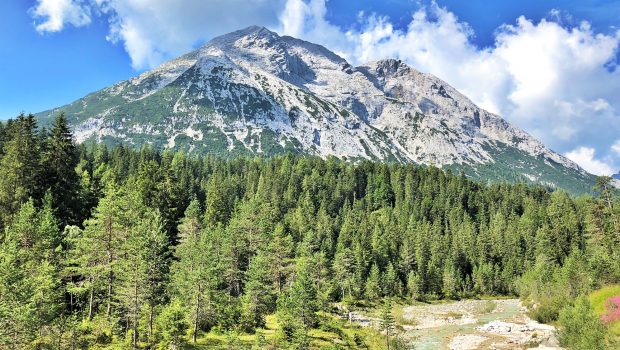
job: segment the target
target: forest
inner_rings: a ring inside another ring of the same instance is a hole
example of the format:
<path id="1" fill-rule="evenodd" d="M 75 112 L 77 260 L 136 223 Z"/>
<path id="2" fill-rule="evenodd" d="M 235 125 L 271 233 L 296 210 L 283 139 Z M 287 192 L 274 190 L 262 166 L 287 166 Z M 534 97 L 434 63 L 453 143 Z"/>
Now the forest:
<path id="1" fill-rule="evenodd" d="M 0 349 L 194 349 L 207 334 L 262 334 L 269 316 L 277 318 L 278 333 L 269 337 L 257 336 L 253 348 L 312 348 L 309 331 L 326 326 L 337 305 L 382 304 L 386 300 L 427 302 L 485 296 L 517 296 L 536 304 L 530 315 L 541 322 L 559 322 L 563 344 L 576 349 L 609 349 L 612 340 L 584 296 L 602 286 L 620 283 L 620 199 L 607 178 L 601 177 L 592 195 L 573 197 L 562 191 L 517 183 L 482 183 L 430 166 L 368 162 L 349 163 L 333 158 L 322 159 L 289 154 L 267 158 L 238 158 L 226 160 L 212 156 L 198 157 L 146 147 L 136 150 L 129 145 L 110 148 L 93 143 L 77 145 L 65 118 L 61 113 L 49 128 L 39 128 L 33 115 L 21 115 L 0 125 Z M 363 347 L 364 339 L 356 339 L 349 345 L 333 345 L 333 349 Z M 227 348 L 243 348 L 232 340 Z"/>

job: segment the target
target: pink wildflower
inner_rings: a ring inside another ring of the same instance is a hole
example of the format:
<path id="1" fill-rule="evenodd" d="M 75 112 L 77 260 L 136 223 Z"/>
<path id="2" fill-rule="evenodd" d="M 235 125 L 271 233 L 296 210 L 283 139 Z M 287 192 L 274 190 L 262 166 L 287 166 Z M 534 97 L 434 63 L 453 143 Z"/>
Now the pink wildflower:
<path id="1" fill-rule="evenodd" d="M 606 303 L 607 312 L 601 317 L 602 321 L 606 323 L 610 323 L 620 319 L 620 296 L 615 296 L 608 299 Z"/>

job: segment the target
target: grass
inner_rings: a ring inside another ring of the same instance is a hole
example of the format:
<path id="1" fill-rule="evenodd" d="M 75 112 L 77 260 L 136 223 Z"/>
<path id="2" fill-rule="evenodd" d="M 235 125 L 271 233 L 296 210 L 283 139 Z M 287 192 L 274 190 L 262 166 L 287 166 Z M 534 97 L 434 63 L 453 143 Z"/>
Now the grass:
<path id="1" fill-rule="evenodd" d="M 620 285 L 609 285 L 611 286 L 606 286 L 593 292 L 589 296 L 589 300 L 593 307 L 595 311 L 598 315 L 602 315 L 607 312 L 606 305 L 606 301 L 610 298 L 616 296 L 620 296 Z M 620 320 L 610 323 L 609 326 L 609 331 L 612 338 L 616 341 L 620 341 Z"/>
<path id="2" fill-rule="evenodd" d="M 478 305 L 476 307 L 475 313 L 478 314 L 487 314 L 492 313 L 495 309 L 497 305 L 497 303 L 493 300 L 486 300 L 485 302 Z"/>
<path id="3" fill-rule="evenodd" d="M 364 328 L 354 324 L 350 324 L 336 315 L 328 313 L 320 313 L 321 321 L 319 326 L 309 331 L 310 345 L 312 349 L 384 349 L 384 337 L 377 331 L 370 328 Z M 189 344 L 188 349 L 196 350 L 209 349 L 250 349 L 257 341 L 258 334 L 263 334 L 266 344 L 266 349 L 279 349 L 284 347 L 278 331 L 279 327 L 276 315 L 268 315 L 266 319 L 266 327 L 255 334 L 209 332 L 198 339 L 196 344 Z"/>

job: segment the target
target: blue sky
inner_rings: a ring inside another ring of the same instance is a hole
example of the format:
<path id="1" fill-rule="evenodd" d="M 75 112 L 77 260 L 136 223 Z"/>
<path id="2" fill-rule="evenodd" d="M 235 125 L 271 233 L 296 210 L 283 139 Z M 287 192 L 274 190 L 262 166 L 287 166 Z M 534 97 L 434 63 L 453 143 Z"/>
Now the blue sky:
<path id="1" fill-rule="evenodd" d="M 499 114 L 538 137 L 546 144 L 574 160 L 591 172 L 604 173 L 620 169 L 620 127 L 611 124 L 620 124 L 620 75 L 616 69 L 620 36 L 620 1 L 583 0 L 579 1 L 523 1 L 439 0 L 435 2 L 402 0 L 371 1 L 323 0 L 179 0 L 175 2 L 156 0 L 9 0 L 0 2 L 0 66 L 0 120 L 12 117 L 22 111 L 36 112 L 68 103 L 91 92 L 132 76 L 191 49 L 217 35 L 253 24 L 264 25 L 282 34 L 289 34 L 322 44 L 356 63 L 379 58 L 384 54 L 403 59 L 416 68 L 436 75 L 453 85 L 481 106 Z"/>

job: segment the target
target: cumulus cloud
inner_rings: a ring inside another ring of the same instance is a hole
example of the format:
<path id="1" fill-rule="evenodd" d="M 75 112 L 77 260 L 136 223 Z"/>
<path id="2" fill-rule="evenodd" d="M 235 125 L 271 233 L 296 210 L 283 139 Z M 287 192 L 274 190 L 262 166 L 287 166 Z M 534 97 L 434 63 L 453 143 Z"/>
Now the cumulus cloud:
<path id="1" fill-rule="evenodd" d="M 214 36 L 253 24 L 264 25 L 279 32 L 322 44 L 355 64 L 383 58 L 400 58 L 417 69 L 440 77 L 458 89 L 480 106 L 504 117 L 529 132 L 560 153 L 580 155 L 578 163 L 585 167 L 590 165 L 583 150 L 594 149 L 609 166 L 620 165 L 620 154 L 615 143 L 620 133 L 620 74 L 617 57 L 620 46 L 620 30 L 606 33 L 595 32 L 588 22 L 577 23 L 569 16 L 553 9 L 546 20 L 534 21 L 520 15 L 514 23 L 501 25 L 496 31 L 494 44 L 483 49 L 475 45 L 473 28 L 447 9 L 433 3 L 413 11 L 408 25 L 402 29 L 380 14 L 359 14 L 357 23 L 341 26 L 328 21 L 328 0 L 176 0 L 40 0 L 33 11 L 35 17 L 48 19 L 36 26 L 39 31 L 59 31 L 65 22 L 77 26 L 87 24 L 91 13 L 105 14 L 110 22 L 109 40 L 124 44 L 135 68 L 147 68 L 187 51 Z"/>
<path id="2" fill-rule="evenodd" d="M 31 9 L 31 15 L 39 21 L 35 23 L 36 30 L 41 33 L 46 32 L 57 32 L 63 29 L 64 25 L 68 23 L 78 27 L 86 25 L 91 22 L 89 7 L 83 5 L 80 1 L 72 0 L 38 0 L 37 5 Z"/>
<path id="3" fill-rule="evenodd" d="M 620 139 L 617 139 L 613 145 L 612 144 L 611 150 L 619 156 L 620 156 Z"/>
<path id="4" fill-rule="evenodd" d="M 131 58 L 133 67 L 137 69 L 151 68 L 165 60 L 187 52 L 199 44 L 215 36 L 239 29 L 249 25 L 256 24 L 274 27 L 278 25 L 280 16 L 286 0 L 168 0 L 37 0 L 37 4 L 31 11 L 36 20 L 42 18 L 46 20 L 36 26 L 40 32 L 53 32 L 61 30 L 66 22 L 77 26 L 88 24 L 95 13 L 110 21 L 110 30 L 108 40 L 121 43 Z"/>
<path id="5" fill-rule="evenodd" d="M 285 8 L 281 31 L 327 45 L 356 64 L 383 58 L 400 58 L 419 70 L 431 73 L 445 80 L 485 109 L 497 113 L 531 133 L 552 148 L 562 153 L 573 152 L 576 144 L 594 147 L 603 155 L 609 166 L 620 163 L 617 154 L 612 156 L 611 145 L 620 133 L 620 93 L 620 71 L 617 67 L 617 56 L 620 45 L 620 30 L 606 34 L 594 32 L 588 21 L 569 26 L 575 20 L 557 11 L 551 11 L 549 20 L 543 19 L 537 22 L 520 15 L 514 23 L 500 26 L 496 32 L 494 46 L 480 49 L 474 43 L 474 30 L 447 9 L 433 3 L 414 12 L 408 26 L 402 29 L 395 28 L 388 18 L 373 14 L 359 17 L 358 29 L 341 29 L 326 22 L 325 15 L 325 0 L 288 0 L 297 5 Z M 586 157 L 578 157 L 584 166 L 592 168 Z"/>
<path id="6" fill-rule="evenodd" d="M 613 174 L 615 169 L 611 167 L 605 162 L 595 158 L 595 149 L 588 147 L 580 147 L 576 149 L 565 154 L 570 159 L 579 164 L 587 171 L 593 174 L 598 175 L 604 175 L 608 176 Z"/>

